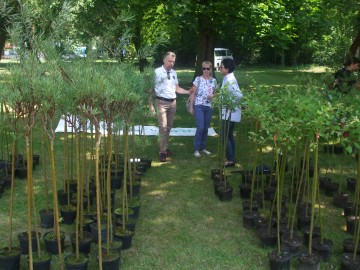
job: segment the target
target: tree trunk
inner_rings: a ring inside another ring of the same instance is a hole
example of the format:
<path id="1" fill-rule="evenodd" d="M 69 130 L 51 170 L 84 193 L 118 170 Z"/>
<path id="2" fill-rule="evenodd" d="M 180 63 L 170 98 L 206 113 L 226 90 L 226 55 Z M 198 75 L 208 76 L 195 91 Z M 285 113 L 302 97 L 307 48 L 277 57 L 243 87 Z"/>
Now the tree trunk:
<path id="1" fill-rule="evenodd" d="M 6 37 L 7 37 L 6 32 L 4 29 L 0 28 L 0 61 L 2 58 L 3 54 L 5 45 Z"/>
<path id="2" fill-rule="evenodd" d="M 199 35 L 197 53 L 197 58 L 195 72 L 193 79 L 202 74 L 202 62 L 205 61 L 210 61 L 214 64 L 214 42 L 213 27 L 211 18 L 207 15 L 203 13 L 200 17 L 199 15 L 198 23 Z"/>
<path id="3" fill-rule="evenodd" d="M 351 56 L 359 56 L 360 52 L 359 53 L 360 43 L 360 30 L 357 36 L 354 40 L 351 46 L 350 47 L 349 52 Z"/>

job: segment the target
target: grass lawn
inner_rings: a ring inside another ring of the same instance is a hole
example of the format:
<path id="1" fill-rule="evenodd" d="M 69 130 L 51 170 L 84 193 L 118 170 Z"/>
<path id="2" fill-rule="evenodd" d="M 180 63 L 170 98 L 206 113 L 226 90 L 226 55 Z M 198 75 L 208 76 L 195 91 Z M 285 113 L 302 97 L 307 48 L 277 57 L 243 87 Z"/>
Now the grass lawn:
<path id="1" fill-rule="evenodd" d="M 216 167 L 218 137 L 209 137 L 207 149 L 214 153 L 208 157 L 197 158 L 193 156 L 193 137 L 171 137 L 171 149 L 177 154 L 167 163 L 158 163 L 158 137 L 135 138 L 138 143 L 137 155 L 153 158 L 152 166 L 142 178 L 140 217 L 137 222 L 135 235 L 131 249 L 122 252 L 122 269 L 245 269 L 270 269 L 267 255 L 273 248 L 262 248 L 255 231 L 243 228 L 242 213 L 242 200 L 239 193 L 239 187 L 241 180 L 240 174 L 230 172 L 236 170 L 250 169 L 251 159 L 251 145 L 247 138 L 247 133 L 253 126 L 245 117 L 242 122 L 236 125 L 236 143 L 237 167 L 228 170 L 229 180 L 234 189 L 233 201 L 221 203 L 214 193 L 213 181 L 210 176 L 210 170 Z M 296 84 L 295 78 L 307 74 L 317 74 L 304 69 L 254 68 L 241 68 L 234 72 L 245 96 L 247 88 L 253 79 L 259 84 L 271 87 L 290 87 Z M 321 195 L 324 227 L 326 238 L 330 238 L 334 243 L 333 256 L 329 262 L 321 264 L 321 269 L 339 269 L 339 256 L 342 252 L 341 240 L 352 237 L 344 231 L 345 220 L 340 209 L 333 207 L 331 198 Z M 14 242 L 18 244 L 16 237 L 18 233 L 26 230 L 26 181 L 16 179 L 15 187 Z M 329 165 L 332 169 L 329 173 L 334 181 L 338 181 L 340 161 L 345 163 L 344 170 L 346 177 L 354 175 L 355 160 L 349 155 L 339 155 L 333 156 L 322 152 L 320 162 L 322 174 Z M 0 200 L 0 223 L 2 230 L 0 234 L 0 241 L 4 247 L 9 237 L 8 221 L 9 205 L 8 201 L 10 192 L 7 187 Z M 185 112 L 185 103 L 187 96 L 178 96 L 178 108 L 174 127 L 195 127 L 194 119 Z M 34 172 L 36 200 L 38 210 L 44 208 L 42 162 Z M 58 178 L 60 189 L 63 178 L 62 154 L 63 134 L 58 134 L 56 142 Z M 191 82 L 193 74 L 192 70 L 178 69 L 180 84 L 186 88 Z M 273 153 L 270 147 L 263 150 L 262 161 L 272 167 L 273 163 Z M 156 125 L 156 118 L 147 117 L 135 124 Z M 215 111 L 211 126 L 218 132 L 218 115 Z M 96 269 L 96 255 L 90 257 L 91 263 L 88 269 Z M 74 225 L 61 224 L 62 229 L 69 232 L 74 230 Z M 120 206 L 120 190 L 117 189 L 115 205 Z M 70 242 L 67 237 L 65 255 L 71 252 Z M 36 141 L 34 153 L 40 153 L 40 140 Z M 0 64 L 0 82 L 2 73 L 6 68 L 6 64 Z M 26 258 L 22 258 L 22 269 L 26 269 Z M 220 73 L 216 71 L 216 77 L 220 83 L 222 79 Z M 53 260 L 53 269 L 58 269 L 56 259 Z M 292 268 L 296 270 L 296 260 L 292 260 Z M 96 254 L 96 248 L 94 244 L 92 254 Z M 269 210 L 269 204 L 263 207 Z M 41 228 L 42 232 L 48 231 Z"/>

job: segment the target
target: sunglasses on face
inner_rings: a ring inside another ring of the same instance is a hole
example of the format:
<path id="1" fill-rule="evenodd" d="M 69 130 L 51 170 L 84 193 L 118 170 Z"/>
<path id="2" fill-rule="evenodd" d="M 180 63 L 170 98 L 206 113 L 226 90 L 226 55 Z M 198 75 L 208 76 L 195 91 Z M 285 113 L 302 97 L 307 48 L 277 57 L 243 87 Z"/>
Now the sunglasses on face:
<path id="1" fill-rule="evenodd" d="M 212 69 L 210 68 L 202 68 L 202 70 L 205 70 L 210 71 Z"/>

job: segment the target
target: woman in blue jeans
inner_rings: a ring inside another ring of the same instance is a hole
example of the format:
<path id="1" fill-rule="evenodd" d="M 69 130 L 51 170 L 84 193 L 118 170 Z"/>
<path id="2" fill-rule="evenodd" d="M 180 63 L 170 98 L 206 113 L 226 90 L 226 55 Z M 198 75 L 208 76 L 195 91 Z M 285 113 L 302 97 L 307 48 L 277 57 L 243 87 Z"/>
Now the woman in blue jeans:
<path id="1" fill-rule="evenodd" d="M 225 107 L 222 108 L 222 113 L 221 117 L 222 119 L 222 123 L 221 136 L 223 143 L 226 143 L 226 156 L 225 167 L 235 166 L 235 141 L 233 133 L 235 124 L 236 122 L 240 122 L 241 118 L 241 110 L 240 101 L 243 96 L 237 81 L 233 73 L 235 69 L 235 65 L 233 59 L 225 59 L 221 61 L 220 69 L 220 73 L 224 75 L 223 81 L 221 87 L 230 93 L 234 101 L 240 105 L 230 111 Z"/>
<path id="2" fill-rule="evenodd" d="M 208 128 L 209 128 L 212 115 L 212 110 L 211 105 L 217 83 L 216 79 L 212 77 L 212 63 L 208 61 L 204 61 L 202 64 L 202 76 L 196 77 L 193 83 L 194 90 L 190 100 L 190 113 L 195 116 L 196 128 L 194 143 L 194 157 L 201 157 L 201 154 L 208 155 L 212 153 L 205 149 L 208 133 Z"/>

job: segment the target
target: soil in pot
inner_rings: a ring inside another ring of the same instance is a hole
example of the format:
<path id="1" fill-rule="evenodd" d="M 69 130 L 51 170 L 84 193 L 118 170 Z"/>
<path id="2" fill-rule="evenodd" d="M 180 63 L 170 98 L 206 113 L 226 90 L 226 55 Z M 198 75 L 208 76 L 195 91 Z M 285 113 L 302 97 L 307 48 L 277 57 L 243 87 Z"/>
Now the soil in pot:
<path id="1" fill-rule="evenodd" d="M 325 237 L 321 243 L 321 238 L 316 238 L 318 239 L 314 239 L 312 243 L 312 249 L 315 253 L 319 255 L 321 259 L 322 260 L 326 262 L 331 258 L 331 254 L 333 246 L 333 242 L 329 239 L 325 239 Z"/>
<path id="2" fill-rule="evenodd" d="M 116 220 L 117 223 L 122 221 L 123 215 L 122 211 L 123 211 L 122 207 L 118 208 L 116 208 L 114 212 Z M 133 210 L 129 208 L 128 211 L 128 218 L 135 218 L 134 212 Z"/>
<path id="3" fill-rule="evenodd" d="M 273 270 L 286 270 L 290 269 L 290 262 L 291 258 L 288 252 L 284 251 L 281 251 L 279 254 L 277 250 L 272 250 L 268 255 L 270 265 L 270 269 Z"/>
<path id="4" fill-rule="evenodd" d="M 113 241 L 109 243 L 109 247 L 107 247 L 107 242 L 103 243 L 102 246 L 102 251 L 103 253 L 107 253 L 107 248 L 109 248 L 109 252 L 116 252 L 120 254 L 122 249 L 123 243 L 122 241 L 118 239 L 119 240 L 114 239 Z"/>
<path id="5" fill-rule="evenodd" d="M 22 232 L 18 234 L 19 245 L 20 247 L 21 253 L 26 255 L 29 254 L 29 248 L 28 233 L 26 232 Z M 31 236 L 32 250 L 35 251 L 37 250 L 37 246 L 36 233 L 37 232 L 33 231 L 31 232 Z M 41 235 L 40 231 L 38 234 L 39 240 L 41 236 Z"/>
<path id="6" fill-rule="evenodd" d="M 76 258 L 76 254 L 71 254 L 67 256 L 66 256 L 64 260 L 65 264 L 66 270 L 86 270 L 88 266 L 89 258 L 84 254 L 79 254 L 78 258 L 77 256 Z"/>
<path id="7" fill-rule="evenodd" d="M 91 250 L 91 245 L 93 241 L 93 237 L 91 232 L 83 231 L 83 237 L 80 237 L 80 234 L 79 237 L 79 252 L 85 254 L 89 254 Z M 71 243 L 73 250 L 74 253 L 76 253 L 76 234 L 74 233 L 73 232 L 70 236 Z"/>
<path id="8" fill-rule="evenodd" d="M 20 267 L 20 262 L 21 252 L 19 248 L 13 247 L 12 247 L 10 251 L 8 247 L 6 247 L 0 249 L 0 269 L 9 270 L 18 270 Z"/>
<path id="9" fill-rule="evenodd" d="M 301 270 L 319 270 L 320 268 L 320 258 L 317 254 L 313 254 L 303 253 L 299 255 L 299 262 L 298 269 Z"/>
<path id="10" fill-rule="evenodd" d="M 54 213 L 53 209 L 48 209 L 50 210 L 44 209 L 43 209 L 39 211 L 41 223 L 41 227 L 44 228 L 53 228 L 54 226 Z"/>
<path id="11" fill-rule="evenodd" d="M 360 268 L 360 255 L 356 255 L 355 259 L 355 261 L 352 253 L 345 253 L 340 256 L 341 268 L 341 270 L 359 270 Z"/>

